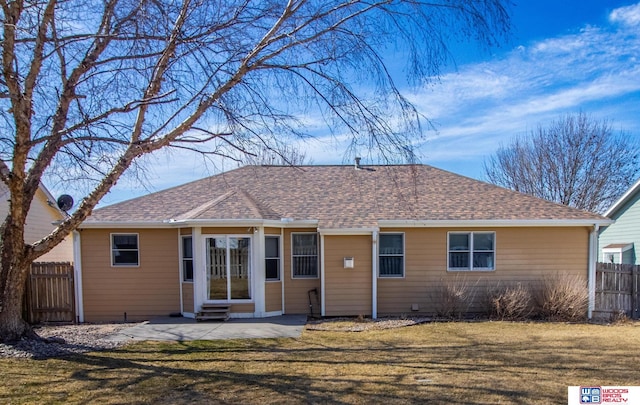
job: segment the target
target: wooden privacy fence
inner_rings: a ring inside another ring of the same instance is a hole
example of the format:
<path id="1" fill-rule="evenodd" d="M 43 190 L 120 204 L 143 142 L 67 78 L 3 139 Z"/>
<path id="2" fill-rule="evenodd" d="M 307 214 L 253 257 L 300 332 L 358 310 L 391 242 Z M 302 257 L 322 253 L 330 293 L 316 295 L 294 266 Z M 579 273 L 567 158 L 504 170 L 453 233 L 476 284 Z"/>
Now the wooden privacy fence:
<path id="1" fill-rule="evenodd" d="M 25 297 L 25 309 L 27 321 L 33 324 L 52 322 L 75 322 L 75 304 L 74 273 L 73 264 L 66 262 L 51 262 L 49 263 L 33 263 L 27 281 L 27 287 Z"/>
<path id="2" fill-rule="evenodd" d="M 602 263 L 597 263 L 596 270 L 596 278 L 595 305 L 594 316 L 601 318 L 608 318 L 618 316 L 623 313 L 634 319 L 638 319 L 640 315 L 639 307 L 640 297 L 638 289 L 640 281 L 640 266 L 624 264 Z"/>

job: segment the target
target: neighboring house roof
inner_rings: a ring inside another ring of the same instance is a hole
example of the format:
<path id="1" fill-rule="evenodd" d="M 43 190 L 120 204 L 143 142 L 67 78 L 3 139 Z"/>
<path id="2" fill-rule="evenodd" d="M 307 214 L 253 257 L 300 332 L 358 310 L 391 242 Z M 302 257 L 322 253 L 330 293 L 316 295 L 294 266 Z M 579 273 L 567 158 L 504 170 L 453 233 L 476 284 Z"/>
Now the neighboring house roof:
<path id="1" fill-rule="evenodd" d="M 640 189 L 640 179 L 639 179 L 604 213 L 604 217 L 611 217 L 615 215 L 619 209 L 620 209 L 637 194 Z"/>
<path id="2" fill-rule="evenodd" d="M 533 197 L 425 165 L 381 165 L 357 169 L 353 166 L 247 166 L 134 199 L 98 209 L 84 222 L 83 227 L 114 225 L 219 221 L 225 220 L 300 221 L 317 221 L 318 228 L 331 229 L 350 229 L 367 228 L 397 224 L 421 224 L 455 222 L 534 222 L 556 224 L 561 222 L 586 224 L 595 223 L 607 224 L 612 222 L 601 216 Z"/>

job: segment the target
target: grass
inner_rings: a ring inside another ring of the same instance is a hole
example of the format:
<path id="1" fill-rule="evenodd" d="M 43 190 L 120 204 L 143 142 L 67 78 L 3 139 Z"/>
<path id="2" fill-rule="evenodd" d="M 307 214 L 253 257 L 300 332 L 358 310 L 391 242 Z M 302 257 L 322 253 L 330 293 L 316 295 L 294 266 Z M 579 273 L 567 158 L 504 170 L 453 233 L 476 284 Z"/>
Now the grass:
<path id="1" fill-rule="evenodd" d="M 640 380 L 640 352 L 636 349 L 640 338 L 640 322 L 610 326 L 581 324 L 487 322 L 461 323 L 431 323 L 402 328 L 364 332 L 339 332 L 305 331 L 300 339 L 269 339 L 164 343 L 146 342 L 130 345 L 114 351 L 93 353 L 49 360 L 0 359 L 0 403 L 98 403 L 102 404 L 143 403 L 166 404 L 209 403 L 250 404 L 317 403 L 367 404 L 372 403 L 454 403 L 475 404 L 498 403 L 513 404 L 566 403 L 568 385 L 637 385 Z"/>

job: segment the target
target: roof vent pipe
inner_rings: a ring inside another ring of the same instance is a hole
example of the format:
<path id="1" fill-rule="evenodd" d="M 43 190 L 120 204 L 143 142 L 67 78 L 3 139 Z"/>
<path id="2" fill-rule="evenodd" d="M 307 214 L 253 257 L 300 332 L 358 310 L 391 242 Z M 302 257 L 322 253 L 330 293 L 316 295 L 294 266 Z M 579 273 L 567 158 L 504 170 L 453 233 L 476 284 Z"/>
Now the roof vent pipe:
<path id="1" fill-rule="evenodd" d="M 355 169 L 360 169 L 360 165 L 361 157 L 355 157 Z"/>

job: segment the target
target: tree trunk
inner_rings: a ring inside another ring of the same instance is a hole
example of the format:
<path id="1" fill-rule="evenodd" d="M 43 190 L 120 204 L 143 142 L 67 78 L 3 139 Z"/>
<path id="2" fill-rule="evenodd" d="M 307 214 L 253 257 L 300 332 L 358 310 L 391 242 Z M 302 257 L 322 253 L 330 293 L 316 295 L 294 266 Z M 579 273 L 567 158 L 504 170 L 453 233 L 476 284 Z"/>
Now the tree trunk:
<path id="1" fill-rule="evenodd" d="M 33 338 L 37 337 L 30 325 L 23 318 L 23 299 L 26 287 L 26 283 L 32 260 L 27 260 L 24 239 L 24 220 L 16 220 L 9 214 L 1 228 L 0 251 L 0 342 L 6 342 L 17 341 L 24 337 Z"/>
<path id="2" fill-rule="evenodd" d="M 36 337 L 30 325 L 23 319 L 23 299 L 24 295 L 26 278 L 28 274 L 29 266 L 25 268 L 16 268 L 8 269 L 2 268 L 0 271 L 8 276 L 5 281 L 3 276 L 3 283 L 0 295 L 0 342 L 10 342 L 19 340 L 24 337 Z"/>

